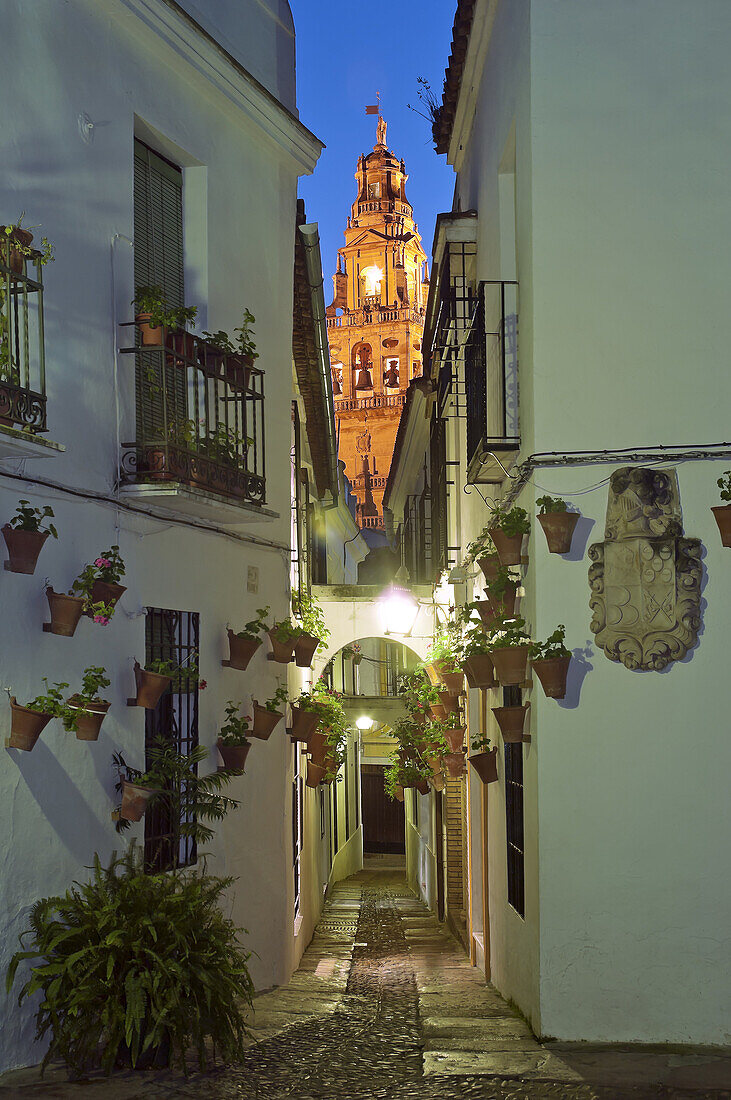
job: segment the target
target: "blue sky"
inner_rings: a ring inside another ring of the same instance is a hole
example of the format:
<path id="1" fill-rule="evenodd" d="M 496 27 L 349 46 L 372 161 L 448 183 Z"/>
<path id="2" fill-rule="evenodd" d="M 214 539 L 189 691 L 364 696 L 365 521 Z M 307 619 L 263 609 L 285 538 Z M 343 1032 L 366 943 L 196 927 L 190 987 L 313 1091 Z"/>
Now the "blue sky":
<path id="1" fill-rule="evenodd" d="M 440 97 L 448 57 L 456 0 L 416 0 L 399 4 L 377 0 L 364 4 L 346 0 L 291 0 L 297 43 L 297 98 L 301 121 L 327 145 L 312 176 L 300 179 L 300 195 L 305 201 L 308 220 L 319 222 L 326 301 L 329 305 L 338 248 L 344 243 L 345 221 L 355 194 L 354 174 L 358 155 L 369 152 L 375 143 L 376 116 L 365 116 L 365 104 L 376 103 L 376 92 L 380 90 L 383 115 L 388 124 L 387 145 L 404 160 L 409 176 L 406 194 L 413 206 L 426 253 L 430 256 L 436 214 L 451 207 L 454 176 L 444 157 L 435 154 L 428 121 L 406 107 L 407 102 L 425 111 L 417 96 L 417 77 L 425 77 Z"/>

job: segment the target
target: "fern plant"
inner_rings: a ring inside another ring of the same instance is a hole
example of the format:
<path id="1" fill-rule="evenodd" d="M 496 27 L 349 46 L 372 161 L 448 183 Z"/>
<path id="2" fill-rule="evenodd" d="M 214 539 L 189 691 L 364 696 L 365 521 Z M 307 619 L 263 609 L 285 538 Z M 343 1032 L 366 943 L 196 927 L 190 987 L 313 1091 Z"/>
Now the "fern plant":
<path id="1" fill-rule="evenodd" d="M 219 909 L 221 898 L 233 880 L 189 873 L 145 874 L 140 851 L 133 845 L 124 857 L 114 855 L 106 868 L 95 854 L 90 882 L 73 884 L 65 895 L 40 899 L 31 910 L 28 929 L 20 937 L 22 949 L 13 956 L 7 972 L 6 987 L 10 993 L 21 961 L 31 961 L 30 971 L 19 992 L 19 1003 L 40 991 L 42 999 L 35 1015 L 37 1039 L 51 1038 L 41 1069 L 59 1056 L 76 1075 L 99 1065 L 109 1074 L 126 1050 L 134 1067 L 142 1057 L 170 1044 L 171 1058 L 186 1072 L 185 1052 L 195 1049 L 201 1069 L 208 1065 L 206 1039 L 225 1061 L 241 1060 L 247 1031 L 241 1009 L 252 1002 L 253 986 L 247 965 L 250 955 L 239 946 L 239 930 Z"/>

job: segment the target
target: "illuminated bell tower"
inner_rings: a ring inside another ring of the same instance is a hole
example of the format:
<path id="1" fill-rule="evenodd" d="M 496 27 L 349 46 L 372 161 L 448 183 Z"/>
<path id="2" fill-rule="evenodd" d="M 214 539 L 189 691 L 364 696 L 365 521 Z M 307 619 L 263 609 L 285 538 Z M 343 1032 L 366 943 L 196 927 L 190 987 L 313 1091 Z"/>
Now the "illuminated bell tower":
<path id="1" fill-rule="evenodd" d="M 340 455 L 358 501 L 358 521 L 363 529 L 383 529 L 382 499 L 390 466 L 401 411 L 410 380 L 422 374 L 421 344 L 428 287 L 426 256 L 405 190 L 407 176 L 404 163 L 386 147 L 386 122 L 378 116 L 377 141 L 372 152 L 359 158 L 356 172 L 357 192 L 345 230 L 345 245 L 339 250 L 333 302 L 326 310 Z"/>

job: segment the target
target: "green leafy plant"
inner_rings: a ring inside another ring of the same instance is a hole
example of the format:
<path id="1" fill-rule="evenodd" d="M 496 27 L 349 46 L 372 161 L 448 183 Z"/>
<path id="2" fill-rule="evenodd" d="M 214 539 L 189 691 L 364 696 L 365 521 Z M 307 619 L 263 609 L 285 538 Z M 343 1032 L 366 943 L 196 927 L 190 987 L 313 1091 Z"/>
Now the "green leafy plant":
<path id="1" fill-rule="evenodd" d="M 499 528 L 508 537 L 530 533 L 531 526 L 527 511 L 519 506 L 514 506 L 508 510 L 497 504 L 493 504 L 488 527 Z"/>
<path id="2" fill-rule="evenodd" d="M 271 697 L 262 704 L 267 711 L 274 712 L 279 712 L 280 707 L 286 704 L 288 700 L 288 692 L 286 686 L 279 686 Z"/>
<path id="3" fill-rule="evenodd" d="M 89 666 L 84 671 L 82 678 L 82 690 L 69 697 L 67 703 L 70 714 L 63 715 L 63 725 L 66 730 L 71 731 L 77 728 L 78 718 L 92 713 L 91 704 L 98 704 L 107 702 L 99 697 L 99 691 L 110 686 L 111 680 L 107 677 L 105 668 L 101 666 Z"/>
<path id="4" fill-rule="evenodd" d="M 531 644 L 530 635 L 525 631 L 526 624 L 524 619 L 520 617 L 509 619 L 502 619 L 497 623 L 491 636 L 490 650 L 528 644 Z"/>
<path id="5" fill-rule="evenodd" d="M 493 638 L 492 633 L 488 633 L 479 624 L 475 624 L 465 632 L 464 649 L 464 658 L 468 658 L 476 655 L 489 654 L 493 647 Z"/>
<path id="6" fill-rule="evenodd" d="M 23 243 L 22 236 L 16 231 L 21 230 L 28 232 L 38 226 L 26 227 L 21 224 L 26 212 L 23 211 L 16 223 L 11 223 L 2 227 L 3 234 L 11 244 L 13 251 L 26 259 L 30 259 L 44 267 L 55 260 L 53 247 L 45 236 L 41 239 L 41 248 L 34 248 L 29 244 Z M 0 250 L 0 258 L 5 262 L 5 249 Z"/>
<path id="7" fill-rule="evenodd" d="M 199 449 L 215 460 L 231 466 L 238 466 L 245 463 L 247 448 L 253 444 L 253 438 L 244 436 L 232 427 L 227 427 L 223 424 L 218 424 L 215 429 L 210 430 L 205 438 L 200 441 Z"/>
<path id="8" fill-rule="evenodd" d="M 20 499 L 16 513 L 9 522 L 9 526 L 14 529 L 42 533 L 46 530 L 54 538 L 58 538 L 57 529 L 53 524 L 44 522 L 54 517 L 53 509 L 47 505 L 42 509 L 32 507 L 29 501 Z"/>
<path id="9" fill-rule="evenodd" d="M 430 705 L 439 703 L 438 689 L 430 683 L 423 665 L 417 665 L 414 669 L 401 675 L 397 684 L 397 693 L 402 696 L 407 710 L 411 715 L 426 714 Z"/>
<path id="10" fill-rule="evenodd" d="M 226 716 L 226 721 L 219 730 L 219 738 L 224 745 L 237 747 L 247 744 L 251 718 L 249 715 L 243 716 L 239 713 L 242 708 L 242 704 L 228 700 L 225 710 Z"/>
<path id="11" fill-rule="evenodd" d="M 717 486 L 721 489 L 720 498 L 725 501 L 731 502 L 731 471 L 727 470 L 722 477 L 717 479 Z"/>
<path id="12" fill-rule="evenodd" d="M 194 322 L 198 312 L 197 307 L 174 307 L 169 305 L 162 289 L 159 285 L 136 287 L 135 296 L 131 303 L 135 308 L 137 314 L 150 314 L 148 324 L 154 328 L 161 326 L 179 329 Z"/>
<path id="13" fill-rule="evenodd" d="M 485 588 L 488 593 L 490 598 L 498 602 L 502 600 L 510 586 L 515 586 L 518 582 L 512 573 L 509 567 L 500 566 L 496 572 L 495 576 L 485 581 Z"/>
<path id="14" fill-rule="evenodd" d="M 300 593 L 292 592 L 292 607 L 293 613 L 300 621 L 305 632 L 320 639 L 320 646 L 325 645 L 330 637 L 330 632 L 327 627 L 322 609 L 317 599 L 309 592 Z"/>
<path id="15" fill-rule="evenodd" d="M 236 636 L 242 638 L 248 638 L 256 641 L 262 633 L 266 632 L 269 628 L 266 619 L 270 611 L 268 604 L 265 608 L 256 609 L 256 617 L 246 623 L 242 630 L 235 632 Z"/>
<path id="16" fill-rule="evenodd" d="M 119 553 L 119 547 L 115 545 L 97 557 L 93 563 L 87 564 L 71 586 L 69 594 L 84 599 L 84 611 L 91 614 L 94 622 L 105 626 L 113 616 L 116 606 L 116 602 L 93 601 L 93 590 L 95 582 L 100 581 L 113 584 L 117 584 L 125 572 L 124 562 Z"/>
<path id="17" fill-rule="evenodd" d="M 489 532 L 488 527 L 485 527 L 474 541 L 469 544 L 467 548 L 467 556 L 468 560 L 473 561 L 488 557 L 497 557 L 497 552 L 494 544 Z"/>
<path id="18" fill-rule="evenodd" d="M 224 896 L 234 880 L 186 872 L 146 875 L 140 851 L 133 845 L 124 857 L 114 855 L 106 868 L 95 854 L 90 882 L 74 882 L 64 895 L 42 898 L 31 909 L 28 928 L 20 937 L 21 947 L 9 964 L 5 989 L 11 990 L 21 961 L 32 965 L 20 989 L 19 1001 L 42 994 L 35 1018 L 37 1039 L 51 1038 L 41 1069 L 58 1057 L 77 1075 L 98 1064 L 109 1074 L 126 1047 L 134 1067 L 141 1056 L 170 1042 L 172 1059 L 187 1073 L 185 1055 L 192 1048 L 202 1069 L 208 1064 L 207 1039 L 225 1062 L 242 1061 L 247 1034 L 242 1010 L 251 1003 L 254 989 L 247 965 L 250 955 L 239 946 L 240 929 L 221 913 Z"/>
<path id="19" fill-rule="evenodd" d="M 175 673 L 179 669 L 179 665 L 173 661 L 165 659 L 153 659 L 146 662 L 144 670 L 159 675 L 173 677 Z"/>
<path id="20" fill-rule="evenodd" d="M 292 623 L 289 617 L 275 623 L 271 630 L 272 634 L 278 642 L 285 643 L 297 638 L 301 635 L 302 631 L 300 627 Z"/>
<path id="21" fill-rule="evenodd" d="M 44 677 L 43 682 L 46 688 L 46 693 L 38 696 L 23 705 L 30 710 L 49 715 L 55 718 L 60 718 L 67 729 L 75 730 L 77 722 L 76 718 L 77 712 L 69 706 L 65 698 L 65 691 L 70 685 L 66 682 L 59 682 L 49 685 L 48 679 Z M 8 695 L 12 696 L 12 690 L 6 688 Z"/>
<path id="22" fill-rule="evenodd" d="M 562 657 L 571 657 L 571 652 L 565 645 L 565 626 L 560 623 L 556 630 L 543 642 L 536 642 L 532 644 L 530 656 L 533 660 L 544 659 L 548 659 Z"/>
<path id="23" fill-rule="evenodd" d="M 447 630 L 437 635 L 430 648 L 430 661 L 444 663 L 444 671 L 451 672 L 458 671 L 460 662 L 462 658 L 462 648 L 460 632 L 458 622 L 449 626 Z"/>
<path id="24" fill-rule="evenodd" d="M 473 736 L 470 740 L 471 751 L 475 753 L 490 752 L 491 740 L 485 733 L 479 733 Z"/>
<path id="25" fill-rule="evenodd" d="M 565 513 L 568 509 L 567 502 L 561 498 L 555 498 L 548 495 L 544 495 L 535 501 L 540 510 L 539 514 L 542 515 L 556 513 Z"/>
<path id="26" fill-rule="evenodd" d="M 258 356 L 251 326 L 255 323 L 255 316 L 245 307 L 241 326 L 234 329 L 234 342 L 225 330 L 219 330 L 215 332 L 203 332 L 203 337 L 220 351 L 232 355 L 237 354 L 255 360 Z"/>

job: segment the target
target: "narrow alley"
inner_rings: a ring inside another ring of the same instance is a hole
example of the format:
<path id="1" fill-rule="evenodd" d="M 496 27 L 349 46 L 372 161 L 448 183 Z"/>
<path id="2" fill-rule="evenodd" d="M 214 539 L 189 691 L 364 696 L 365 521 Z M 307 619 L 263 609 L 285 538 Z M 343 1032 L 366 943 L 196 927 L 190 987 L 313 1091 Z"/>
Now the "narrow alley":
<path id="1" fill-rule="evenodd" d="M 537 1043 L 523 1019 L 480 979 L 456 941 L 407 887 L 397 856 L 367 859 L 367 869 L 336 885 L 298 971 L 287 986 L 257 996 L 250 1019 L 251 1043 L 244 1064 L 199 1074 L 192 1065 L 189 1078 L 169 1070 L 119 1073 L 111 1082 L 96 1073 L 83 1082 L 67 1083 L 65 1068 L 54 1064 L 41 1081 L 36 1068 L 5 1074 L 0 1085 L 1 1100 L 70 1100 L 81 1095 L 107 1100 L 160 1100 L 197 1097 L 218 1100 L 363 1100 L 380 1097 L 386 1100 L 535 1100 L 554 1098 L 593 1100 L 669 1097 L 679 1100 L 724 1099 L 731 1093 L 721 1088 L 731 1069 L 730 1060 L 714 1054 L 641 1050 L 602 1049 Z"/>

